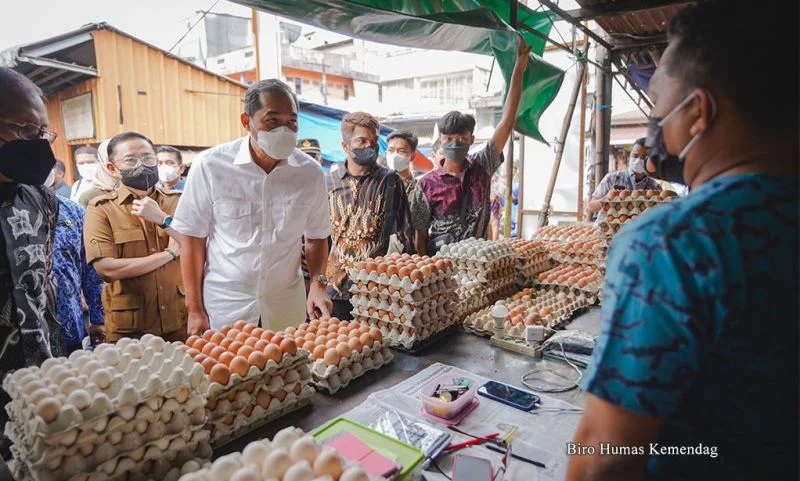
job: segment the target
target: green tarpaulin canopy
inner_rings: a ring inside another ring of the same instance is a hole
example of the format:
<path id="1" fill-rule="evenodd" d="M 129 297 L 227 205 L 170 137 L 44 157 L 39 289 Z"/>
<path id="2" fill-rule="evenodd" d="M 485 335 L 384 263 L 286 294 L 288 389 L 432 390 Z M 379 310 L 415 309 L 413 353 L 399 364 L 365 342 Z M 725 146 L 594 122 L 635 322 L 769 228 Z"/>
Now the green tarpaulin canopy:
<path id="1" fill-rule="evenodd" d="M 424 49 L 451 50 L 494 55 L 507 83 L 510 77 L 516 56 L 517 34 L 509 25 L 510 8 L 508 0 L 231 0 L 237 3 L 331 31 L 365 40 Z M 534 48 L 523 80 L 524 87 L 516 127 L 519 132 L 544 142 L 538 126 L 540 116 L 556 96 L 563 80 L 564 72 L 541 59 L 546 42 L 527 31 L 521 31 L 526 43 Z M 552 13 L 535 12 L 520 4 L 518 10 L 518 23 L 525 24 L 547 36 L 552 25 Z"/>

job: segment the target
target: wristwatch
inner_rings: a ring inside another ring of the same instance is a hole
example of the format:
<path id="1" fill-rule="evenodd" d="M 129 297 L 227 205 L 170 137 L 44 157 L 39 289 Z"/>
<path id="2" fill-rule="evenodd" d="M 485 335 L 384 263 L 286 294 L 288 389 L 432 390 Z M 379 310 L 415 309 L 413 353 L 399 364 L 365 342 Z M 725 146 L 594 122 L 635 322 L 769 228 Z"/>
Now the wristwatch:
<path id="1" fill-rule="evenodd" d="M 320 284 L 324 287 L 328 287 L 328 278 L 324 275 L 320 274 L 320 275 L 313 276 L 311 280 Z"/>
<path id="2" fill-rule="evenodd" d="M 173 222 L 173 217 L 168 215 L 164 219 L 162 223 L 159 227 L 163 228 L 161 229 L 166 229 L 170 227 L 172 222 Z"/>

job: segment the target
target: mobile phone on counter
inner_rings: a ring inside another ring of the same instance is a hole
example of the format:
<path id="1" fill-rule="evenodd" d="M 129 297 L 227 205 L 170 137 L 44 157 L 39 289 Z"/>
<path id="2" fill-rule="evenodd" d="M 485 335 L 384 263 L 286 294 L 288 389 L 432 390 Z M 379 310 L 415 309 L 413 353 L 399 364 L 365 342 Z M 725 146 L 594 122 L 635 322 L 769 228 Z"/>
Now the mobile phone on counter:
<path id="1" fill-rule="evenodd" d="M 493 476 L 492 467 L 490 461 L 486 459 L 465 455 L 456 455 L 453 462 L 452 473 L 452 481 L 491 481 Z"/>
<path id="2" fill-rule="evenodd" d="M 478 394 L 510 406 L 523 411 L 529 411 L 535 408 L 540 402 L 540 396 L 505 384 L 494 381 L 489 381 L 483 385 L 477 390 Z"/>

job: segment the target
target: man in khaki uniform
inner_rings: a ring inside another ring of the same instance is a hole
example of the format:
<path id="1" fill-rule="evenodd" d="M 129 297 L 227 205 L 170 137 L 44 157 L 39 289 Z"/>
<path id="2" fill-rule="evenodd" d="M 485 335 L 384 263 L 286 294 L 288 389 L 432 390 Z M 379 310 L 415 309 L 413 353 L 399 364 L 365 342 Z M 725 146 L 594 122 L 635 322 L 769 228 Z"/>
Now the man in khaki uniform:
<path id="1" fill-rule="evenodd" d="M 87 261 L 107 283 L 103 295 L 107 340 L 113 342 L 123 337 L 139 337 L 146 333 L 158 335 L 170 341 L 186 339 L 187 315 L 179 261 L 181 235 L 169 227 L 181 193 L 156 187 L 159 181 L 155 148 L 150 140 L 138 133 L 128 132 L 115 136 L 108 144 L 108 169 L 120 173 L 122 184 L 117 191 L 97 197 L 90 202 L 87 211 L 84 231 Z"/>

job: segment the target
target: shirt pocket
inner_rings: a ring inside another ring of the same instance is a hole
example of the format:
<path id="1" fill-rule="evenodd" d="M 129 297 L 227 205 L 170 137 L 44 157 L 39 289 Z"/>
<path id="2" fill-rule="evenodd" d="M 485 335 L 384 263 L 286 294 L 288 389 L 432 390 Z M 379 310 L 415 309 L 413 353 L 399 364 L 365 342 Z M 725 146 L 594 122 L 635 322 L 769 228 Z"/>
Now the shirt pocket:
<path id="1" fill-rule="evenodd" d="M 145 235 L 141 227 L 133 227 L 131 228 L 116 228 L 113 232 L 114 243 L 116 244 L 119 258 L 128 258 L 141 257 L 147 255 L 146 248 Z"/>
<path id="2" fill-rule="evenodd" d="M 275 218 L 275 224 L 277 228 L 276 236 L 281 239 L 291 240 L 294 239 L 300 240 L 304 233 L 305 228 L 308 222 L 308 217 L 312 206 L 310 199 L 291 199 L 290 201 L 273 204 L 273 214 Z"/>
<path id="3" fill-rule="evenodd" d="M 140 330 L 142 326 L 140 326 L 142 312 L 142 296 L 131 294 L 118 294 L 112 296 L 110 300 L 111 322 L 117 332 L 126 331 L 124 330 L 133 331 Z"/>
<path id="4" fill-rule="evenodd" d="M 240 240 L 247 240 L 253 235 L 254 229 L 252 215 L 253 210 L 251 204 L 247 202 L 227 201 L 221 201 L 213 203 L 213 212 L 215 223 L 219 225 L 219 230 Z"/>

